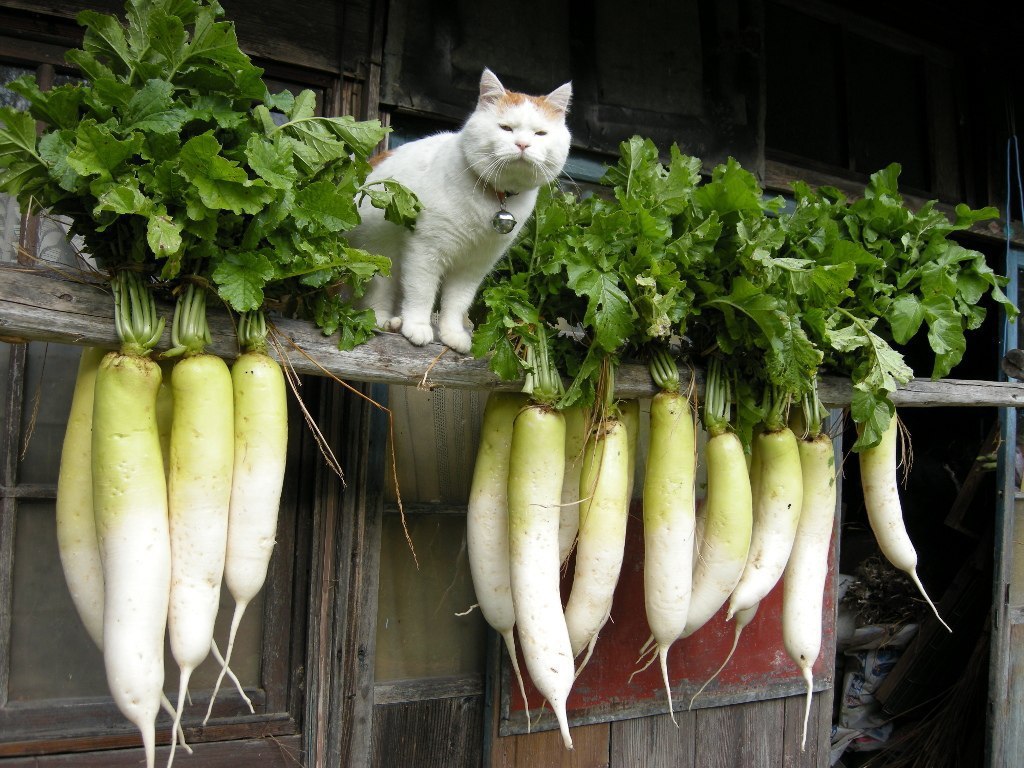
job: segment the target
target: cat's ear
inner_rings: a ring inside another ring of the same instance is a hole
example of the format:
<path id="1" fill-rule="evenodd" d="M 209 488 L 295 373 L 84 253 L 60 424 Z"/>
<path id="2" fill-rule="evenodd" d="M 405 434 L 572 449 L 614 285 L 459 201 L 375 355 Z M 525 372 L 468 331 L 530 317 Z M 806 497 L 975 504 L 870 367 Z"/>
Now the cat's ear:
<path id="1" fill-rule="evenodd" d="M 497 77 L 490 69 L 486 68 L 483 71 L 480 82 L 479 103 L 483 104 L 496 102 L 505 95 L 506 90 Z"/>
<path id="2" fill-rule="evenodd" d="M 545 97 L 545 101 L 563 113 L 567 111 L 571 100 L 572 92 L 571 82 L 567 82 L 553 91 Z"/>

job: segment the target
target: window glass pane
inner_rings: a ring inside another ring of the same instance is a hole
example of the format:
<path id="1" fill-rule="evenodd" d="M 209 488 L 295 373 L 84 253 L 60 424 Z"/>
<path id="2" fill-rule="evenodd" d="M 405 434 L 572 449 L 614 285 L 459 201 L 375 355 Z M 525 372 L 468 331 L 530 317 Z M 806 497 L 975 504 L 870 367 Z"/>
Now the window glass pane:
<path id="1" fill-rule="evenodd" d="M 0 262 L 17 262 L 17 248 L 19 241 L 21 225 L 21 217 L 20 210 L 14 198 L 0 193 Z"/>
<path id="2" fill-rule="evenodd" d="M 926 190 L 930 188 L 930 161 L 927 144 L 929 131 L 925 98 L 927 90 L 923 59 L 864 37 L 852 35 L 846 48 L 848 70 L 846 79 L 849 92 L 848 118 L 855 171 L 871 174 L 895 161 L 901 164 L 900 186 Z"/>
<path id="3" fill-rule="evenodd" d="M 404 535 L 400 515 L 385 514 L 382 535 L 380 581 L 378 603 L 375 678 L 378 682 L 479 672 L 484 668 L 486 626 L 478 610 L 458 616 L 476 602 L 469 573 L 465 542 L 465 517 L 459 514 L 421 513 L 405 517 L 419 564 L 418 570 Z"/>
<path id="4" fill-rule="evenodd" d="M 52 502 L 23 503 L 19 507 L 15 542 L 13 584 L 10 697 L 14 701 L 25 701 L 107 695 L 108 691 L 101 655 L 90 639 L 76 613 L 65 582 L 57 548 L 54 507 Z M 245 685 L 256 685 L 259 679 L 263 598 L 261 593 L 250 605 L 241 626 L 232 657 L 231 668 Z M 211 656 L 192 675 L 190 691 L 194 694 L 212 690 L 220 669 Z M 234 606 L 230 596 L 223 589 L 215 636 L 223 651 Z M 178 672 L 168 647 L 165 651 L 165 689 L 171 694 L 176 691 Z M 227 679 L 222 696 L 235 696 Z"/>
<path id="5" fill-rule="evenodd" d="M 15 540 L 13 581 L 14 585 L 10 669 L 10 698 L 15 701 L 27 701 L 40 699 L 108 695 L 101 654 L 92 642 L 77 616 L 64 580 L 57 547 L 53 502 L 23 502 L 19 508 Z"/>
<path id="6" fill-rule="evenodd" d="M 845 94 L 837 53 L 841 49 L 838 25 L 822 21 L 780 4 L 770 3 L 765 14 L 766 104 L 765 139 L 769 149 L 841 167 L 846 166 Z"/>
<path id="7" fill-rule="evenodd" d="M 68 235 L 70 220 L 64 217 L 57 217 L 45 212 L 37 216 L 36 245 L 35 257 L 39 261 L 33 262 L 37 266 L 62 265 L 76 268 L 89 272 L 93 263 L 83 251 L 84 241 L 79 236 L 69 240 Z"/>
<path id="8" fill-rule="evenodd" d="M 19 447 L 18 480 L 22 483 L 56 483 L 63 440 L 78 364 L 82 351 L 82 347 L 59 344 L 47 344 L 34 342 L 30 344 L 24 384 L 24 406 L 21 429 L 21 443 Z"/>
<path id="9" fill-rule="evenodd" d="M 18 66 L 0 63 L 0 106 L 10 106 L 19 110 L 26 110 L 29 106 L 28 101 L 20 95 L 3 86 L 17 78 L 35 72 L 33 70 Z"/>

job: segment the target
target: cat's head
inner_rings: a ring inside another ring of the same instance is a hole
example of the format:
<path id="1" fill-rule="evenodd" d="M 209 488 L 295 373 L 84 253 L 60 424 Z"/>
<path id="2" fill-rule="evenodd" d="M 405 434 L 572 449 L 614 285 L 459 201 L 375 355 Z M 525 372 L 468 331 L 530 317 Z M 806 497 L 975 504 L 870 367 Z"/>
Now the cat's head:
<path id="1" fill-rule="evenodd" d="M 484 69 L 481 79 L 478 104 L 461 131 L 463 151 L 472 168 L 484 182 L 499 191 L 521 192 L 554 180 L 562 170 L 569 153 L 570 135 L 565 119 L 571 96 L 571 83 L 566 83 L 545 96 L 532 96 L 507 90 L 489 69 Z"/>

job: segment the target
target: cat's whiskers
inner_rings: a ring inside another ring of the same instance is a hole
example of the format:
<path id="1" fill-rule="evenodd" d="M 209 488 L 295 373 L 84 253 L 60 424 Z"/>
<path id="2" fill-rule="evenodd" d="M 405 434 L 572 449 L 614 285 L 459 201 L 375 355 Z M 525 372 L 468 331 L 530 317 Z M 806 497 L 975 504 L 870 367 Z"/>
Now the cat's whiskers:
<path id="1" fill-rule="evenodd" d="M 484 191 L 487 186 L 491 184 L 490 179 L 495 175 L 490 171 L 498 165 L 501 159 L 496 153 L 490 153 L 486 154 L 481 154 L 478 159 L 469 163 L 463 172 L 467 173 L 471 171 L 477 176 L 473 186 L 475 192 L 479 186 L 480 191 Z M 477 166 L 484 164 L 483 169 L 477 171 Z"/>
<path id="2" fill-rule="evenodd" d="M 498 187 L 495 181 L 515 158 L 513 156 L 491 153 L 490 155 L 482 157 L 480 161 L 472 162 L 467 170 L 482 162 L 486 162 L 486 166 L 478 172 L 474 169 L 477 174 L 477 180 L 474 184 L 474 190 L 479 185 L 481 191 L 486 192 L 488 186 L 497 193 Z"/>

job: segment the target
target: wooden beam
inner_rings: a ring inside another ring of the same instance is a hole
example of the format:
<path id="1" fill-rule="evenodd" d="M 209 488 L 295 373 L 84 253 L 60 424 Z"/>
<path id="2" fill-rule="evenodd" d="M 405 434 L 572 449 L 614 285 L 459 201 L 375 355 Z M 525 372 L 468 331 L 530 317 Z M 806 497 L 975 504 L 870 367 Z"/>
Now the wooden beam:
<path id="1" fill-rule="evenodd" d="M 399 334 L 383 333 L 352 351 L 338 351 L 335 339 L 325 336 L 309 322 L 277 318 L 274 322 L 279 344 L 278 355 L 300 373 L 333 377 L 344 380 L 415 386 L 515 390 L 521 388 L 521 382 L 502 382 L 489 369 L 486 360 L 460 355 L 437 343 L 415 348 Z M 0 265 L 0 342 L 38 341 L 113 348 L 119 346 L 113 323 L 112 298 L 101 282 L 11 265 Z M 973 407 L 1016 407 L 1024 405 L 1024 383 L 946 379 L 939 380 L 915 379 L 892 395 L 898 407 L 968 406 Z M 621 397 L 651 397 L 657 390 L 643 365 L 623 365 L 616 376 L 616 394 Z M 229 313 L 211 309 L 208 315 L 212 337 L 210 351 L 231 360 L 239 354 Z M 843 407 L 849 404 L 852 390 L 848 379 L 825 376 L 820 383 L 820 398 L 829 406 Z M 157 348 L 162 351 L 171 346 L 168 329 Z M 703 384 L 702 371 L 693 371 L 699 393 Z M 173 307 L 161 305 L 161 314 L 170 319 Z"/>

